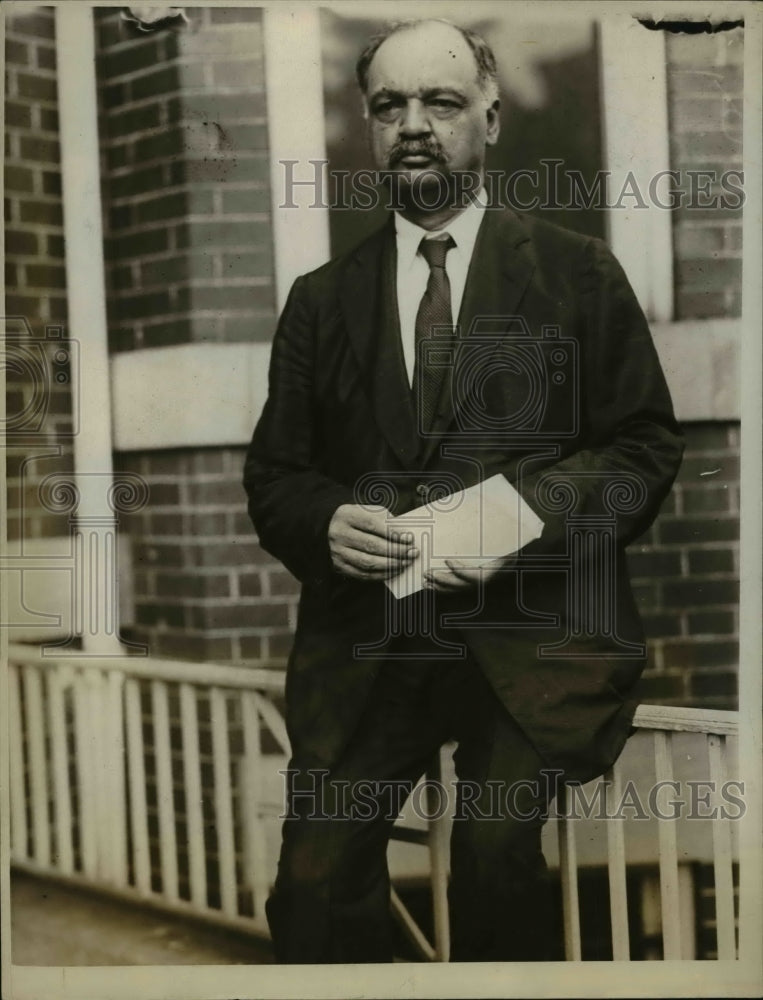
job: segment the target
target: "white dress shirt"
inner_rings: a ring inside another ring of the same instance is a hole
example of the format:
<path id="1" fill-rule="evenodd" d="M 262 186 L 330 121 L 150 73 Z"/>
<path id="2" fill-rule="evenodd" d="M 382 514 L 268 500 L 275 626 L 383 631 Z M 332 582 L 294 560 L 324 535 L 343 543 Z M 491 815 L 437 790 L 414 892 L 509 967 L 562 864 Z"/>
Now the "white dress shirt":
<path id="1" fill-rule="evenodd" d="M 484 188 L 473 202 L 441 229 L 433 231 L 425 230 L 402 217 L 399 213 L 395 214 L 397 258 L 397 302 L 403 353 L 409 382 L 412 386 L 415 360 L 415 326 L 416 316 L 429 279 L 430 267 L 418 250 L 422 238 L 430 238 L 449 233 L 455 243 L 446 256 L 446 269 L 451 291 L 451 304 L 453 323 L 457 322 L 465 287 L 467 275 L 479 227 L 482 221 L 485 204 Z"/>

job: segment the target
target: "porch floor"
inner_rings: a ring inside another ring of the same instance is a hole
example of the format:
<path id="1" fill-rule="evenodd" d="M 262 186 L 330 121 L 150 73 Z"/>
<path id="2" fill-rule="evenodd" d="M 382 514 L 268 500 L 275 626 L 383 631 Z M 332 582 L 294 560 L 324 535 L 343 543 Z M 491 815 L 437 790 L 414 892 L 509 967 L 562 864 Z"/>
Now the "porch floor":
<path id="1" fill-rule="evenodd" d="M 90 891 L 21 873 L 13 873 L 11 914 L 12 958 L 14 964 L 43 966 L 270 964 L 273 960 L 270 943 L 255 936 L 206 925 L 135 904 L 102 896 Z"/>

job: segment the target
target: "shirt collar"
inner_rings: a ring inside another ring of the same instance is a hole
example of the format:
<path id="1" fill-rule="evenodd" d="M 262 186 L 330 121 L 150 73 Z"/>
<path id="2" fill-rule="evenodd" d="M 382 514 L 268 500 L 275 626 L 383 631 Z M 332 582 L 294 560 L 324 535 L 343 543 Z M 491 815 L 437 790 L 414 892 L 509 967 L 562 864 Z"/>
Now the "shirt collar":
<path id="1" fill-rule="evenodd" d="M 456 245 L 455 250 L 469 262 L 485 208 L 485 189 L 482 188 L 475 199 L 460 213 L 439 230 L 426 230 L 404 218 L 397 211 L 394 216 L 398 259 L 399 265 L 409 269 L 417 254 L 422 237 L 431 237 L 446 232 L 451 235 Z"/>

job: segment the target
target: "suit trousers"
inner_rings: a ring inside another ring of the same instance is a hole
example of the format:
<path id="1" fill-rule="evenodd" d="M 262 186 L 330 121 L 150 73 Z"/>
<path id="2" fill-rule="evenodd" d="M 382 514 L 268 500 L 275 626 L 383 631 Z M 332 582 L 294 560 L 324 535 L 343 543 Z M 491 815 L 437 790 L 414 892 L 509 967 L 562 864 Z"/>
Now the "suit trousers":
<path id="1" fill-rule="evenodd" d="M 497 697 L 475 662 L 468 656 L 460 661 L 388 660 L 380 668 L 364 714 L 340 759 L 330 769 L 313 764 L 296 749 L 288 773 L 288 803 L 276 884 L 266 906 L 277 963 L 392 962 L 393 944 L 386 851 L 391 829 L 407 796 L 445 741 L 458 740 L 454 760 L 457 782 L 452 833 L 449 902 L 453 961 L 535 961 L 547 958 L 549 929 L 549 884 L 541 846 L 541 829 L 560 774 L 551 771 Z M 454 789 L 441 786 L 434 795 L 454 797 Z"/>

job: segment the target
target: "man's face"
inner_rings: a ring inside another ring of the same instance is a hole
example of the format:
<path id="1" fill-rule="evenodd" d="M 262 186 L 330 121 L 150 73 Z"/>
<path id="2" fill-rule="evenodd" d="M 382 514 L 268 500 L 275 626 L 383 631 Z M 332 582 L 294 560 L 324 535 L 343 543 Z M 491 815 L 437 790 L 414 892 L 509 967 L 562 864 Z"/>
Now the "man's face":
<path id="1" fill-rule="evenodd" d="M 389 37 L 377 50 L 369 68 L 367 99 L 370 146 L 377 170 L 393 172 L 398 177 L 402 196 L 413 185 L 437 181 L 433 174 L 445 175 L 452 187 L 453 175 L 465 171 L 483 173 L 486 146 L 496 143 L 499 129 L 498 101 L 489 106 L 479 85 L 474 55 L 460 33 L 448 25 L 429 22 Z"/>

